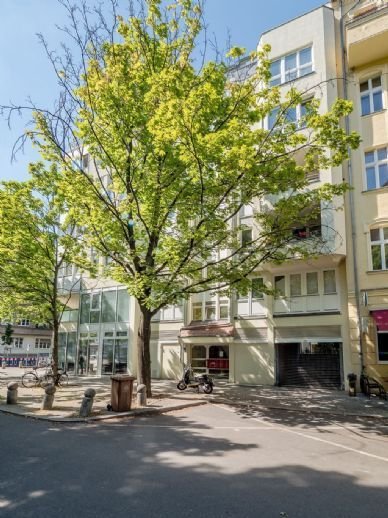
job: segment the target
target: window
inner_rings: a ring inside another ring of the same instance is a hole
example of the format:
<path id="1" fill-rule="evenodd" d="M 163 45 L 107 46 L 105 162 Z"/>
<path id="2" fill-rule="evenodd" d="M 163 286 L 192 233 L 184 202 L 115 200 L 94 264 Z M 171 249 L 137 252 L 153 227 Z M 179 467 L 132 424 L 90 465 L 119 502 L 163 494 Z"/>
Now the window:
<path id="1" fill-rule="evenodd" d="M 291 297 L 301 296 L 302 292 L 301 274 L 291 274 L 290 277 L 290 293 Z"/>
<path id="2" fill-rule="evenodd" d="M 179 304 L 166 306 L 159 311 L 158 312 L 153 318 L 153 320 L 167 321 L 170 320 L 183 320 L 183 303 Z"/>
<path id="3" fill-rule="evenodd" d="M 313 66 L 312 47 L 310 46 L 272 61 L 270 65 L 270 71 L 271 75 L 270 86 L 275 86 L 286 82 L 291 81 L 308 74 L 313 71 Z"/>
<path id="4" fill-rule="evenodd" d="M 90 301 L 91 301 L 90 308 L 90 323 L 99 323 L 100 319 L 101 295 L 100 291 L 96 293 L 92 293 Z"/>
<path id="5" fill-rule="evenodd" d="M 260 315 L 265 314 L 265 308 L 263 303 L 264 299 L 264 295 L 263 291 L 264 283 L 263 278 L 256 278 L 251 280 L 251 288 L 247 294 L 237 294 L 237 315 Z"/>
<path id="6" fill-rule="evenodd" d="M 210 296 L 210 292 L 205 292 L 207 293 L 194 295 L 192 305 L 192 321 L 206 321 L 227 320 L 229 317 L 229 299 L 223 296 L 216 295 Z"/>
<path id="7" fill-rule="evenodd" d="M 377 336 L 378 338 L 378 361 L 381 362 L 388 362 L 388 333 L 386 332 L 378 332 Z"/>
<path id="8" fill-rule="evenodd" d="M 243 247 L 245 247 L 249 245 L 252 241 L 252 229 L 246 229 L 241 231 L 241 243 Z"/>
<path id="9" fill-rule="evenodd" d="M 360 84 L 361 104 L 361 112 L 362 116 L 367 115 L 379 111 L 383 109 L 382 95 L 382 91 L 381 76 L 372 78 Z"/>
<path id="10" fill-rule="evenodd" d="M 300 212 L 300 220 L 295 222 L 295 226 L 293 226 L 292 230 L 293 238 L 298 239 L 318 238 L 322 236 L 321 218 L 321 214 L 317 207 L 309 207 Z"/>
<path id="11" fill-rule="evenodd" d="M 306 275 L 306 289 L 307 295 L 317 295 L 319 294 L 318 281 L 318 272 L 308 272 Z"/>
<path id="12" fill-rule="evenodd" d="M 23 319 L 19 321 L 18 320 L 18 325 L 23 326 L 30 326 L 30 320 L 28 319 Z"/>
<path id="13" fill-rule="evenodd" d="M 14 337 L 12 340 L 12 346 L 16 348 L 22 348 L 23 346 L 23 338 L 21 337 Z"/>
<path id="14" fill-rule="evenodd" d="M 335 270 L 328 270 L 323 272 L 324 289 L 324 293 L 325 295 L 334 294 L 336 293 L 336 281 Z"/>
<path id="15" fill-rule="evenodd" d="M 371 190 L 383 187 L 388 186 L 388 147 L 384 147 L 372 151 L 366 152 L 364 156 L 365 160 L 366 186 L 367 190 Z"/>
<path id="16" fill-rule="evenodd" d="M 388 226 L 386 227 L 376 228 L 370 230 L 371 254 L 371 261 L 373 270 L 388 270 Z"/>
<path id="17" fill-rule="evenodd" d="M 276 276 L 275 279 L 275 287 L 276 295 L 279 296 L 285 296 L 286 292 L 285 280 L 285 276 Z"/>
<path id="18" fill-rule="evenodd" d="M 306 118 L 309 112 L 309 105 L 312 99 L 310 98 L 295 106 L 292 106 L 288 108 L 281 112 L 279 107 L 274 108 L 269 114 L 267 124 L 268 130 L 273 129 L 277 124 L 280 130 L 283 124 L 284 123 L 292 123 L 296 125 L 300 128 L 304 128 L 306 125 Z"/>
<path id="19" fill-rule="evenodd" d="M 51 346 L 51 340 L 46 338 L 36 338 L 35 341 L 35 348 L 38 349 L 49 349 Z"/>

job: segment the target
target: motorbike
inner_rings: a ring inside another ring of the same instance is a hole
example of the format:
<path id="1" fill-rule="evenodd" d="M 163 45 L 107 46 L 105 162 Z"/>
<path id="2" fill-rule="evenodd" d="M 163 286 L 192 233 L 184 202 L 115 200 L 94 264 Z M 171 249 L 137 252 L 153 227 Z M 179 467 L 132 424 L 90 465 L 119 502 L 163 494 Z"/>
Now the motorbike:
<path id="1" fill-rule="evenodd" d="M 192 369 L 190 365 L 184 367 L 183 375 L 182 379 L 178 382 L 177 386 L 178 390 L 184 391 L 187 388 L 193 388 L 199 391 L 200 387 L 204 393 L 208 394 L 212 393 L 213 389 L 213 381 L 211 377 L 206 374 L 194 375 Z"/>

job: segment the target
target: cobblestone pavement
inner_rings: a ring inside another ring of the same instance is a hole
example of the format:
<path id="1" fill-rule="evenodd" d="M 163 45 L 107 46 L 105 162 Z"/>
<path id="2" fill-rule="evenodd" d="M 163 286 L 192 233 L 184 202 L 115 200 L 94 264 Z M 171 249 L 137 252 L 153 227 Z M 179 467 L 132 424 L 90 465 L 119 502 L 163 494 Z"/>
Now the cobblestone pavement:
<path id="1" fill-rule="evenodd" d="M 388 419 L 388 402 L 373 395 L 370 400 L 362 394 L 357 394 L 357 397 L 349 397 L 347 392 L 322 389 L 310 389 L 262 386 L 242 386 L 215 380 L 214 392 L 209 396 L 191 389 L 181 392 L 176 389 L 176 381 L 168 380 L 153 380 L 153 397 L 147 400 L 147 411 L 158 412 L 202 402 L 210 402 L 236 405 L 248 411 L 253 408 L 263 411 L 279 410 L 317 414 L 329 414 L 335 416 L 352 416 Z M 84 391 L 88 388 L 94 388 L 96 392 L 92 417 L 106 418 L 118 416 L 107 410 L 107 406 L 110 402 L 111 382 L 110 377 L 71 377 L 68 386 L 57 388 L 53 410 L 45 411 L 40 409 L 44 392 L 42 388 L 25 389 L 21 384 L 21 376 L 25 370 L 16 368 L 8 368 L 0 371 L 0 411 L 11 411 L 18 414 L 43 418 L 62 419 L 73 419 L 77 418 Z M 7 384 L 11 381 L 19 381 L 18 396 L 18 405 L 6 405 Z M 132 407 L 136 413 L 136 401 L 134 400 Z"/>

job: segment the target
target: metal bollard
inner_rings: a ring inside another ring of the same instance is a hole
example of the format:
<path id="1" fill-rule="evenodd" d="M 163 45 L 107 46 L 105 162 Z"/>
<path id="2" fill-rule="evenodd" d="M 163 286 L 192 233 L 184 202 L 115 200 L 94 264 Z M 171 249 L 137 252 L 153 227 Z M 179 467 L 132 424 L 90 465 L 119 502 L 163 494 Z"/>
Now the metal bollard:
<path id="1" fill-rule="evenodd" d="M 144 384 L 140 384 L 137 388 L 137 405 L 138 407 L 143 406 L 147 406 L 147 400 L 146 387 Z"/>
<path id="2" fill-rule="evenodd" d="M 9 404 L 17 404 L 18 392 L 18 383 L 16 382 L 9 382 L 7 386 L 7 398 L 6 403 Z"/>
<path id="3" fill-rule="evenodd" d="M 96 395 L 96 391 L 94 389 L 90 388 L 86 389 L 84 393 L 84 397 L 81 404 L 80 411 L 79 413 L 80 417 L 88 417 L 91 413 L 95 395 Z"/>
<path id="4" fill-rule="evenodd" d="M 41 409 L 44 410 L 51 410 L 53 406 L 54 399 L 54 395 L 56 391 L 56 389 L 54 385 L 50 384 L 45 387 L 45 394 L 43 398 Z"/>

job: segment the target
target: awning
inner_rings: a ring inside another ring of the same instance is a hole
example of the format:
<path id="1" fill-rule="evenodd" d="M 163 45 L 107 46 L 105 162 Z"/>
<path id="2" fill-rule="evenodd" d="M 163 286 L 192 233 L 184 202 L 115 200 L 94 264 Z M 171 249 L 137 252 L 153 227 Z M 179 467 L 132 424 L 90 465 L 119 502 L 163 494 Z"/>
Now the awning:
<path id="1" fill-rule="evenodd" d="M 388 331 L 388 310 L 377 310 L 371 312 L 376 324 L 378 331 Z"/>

